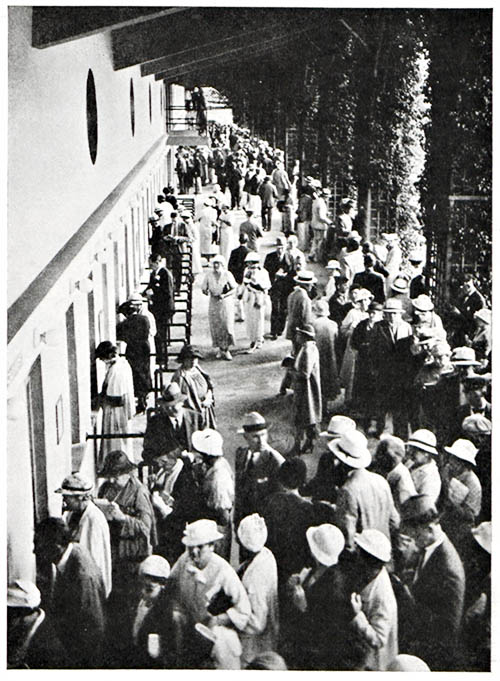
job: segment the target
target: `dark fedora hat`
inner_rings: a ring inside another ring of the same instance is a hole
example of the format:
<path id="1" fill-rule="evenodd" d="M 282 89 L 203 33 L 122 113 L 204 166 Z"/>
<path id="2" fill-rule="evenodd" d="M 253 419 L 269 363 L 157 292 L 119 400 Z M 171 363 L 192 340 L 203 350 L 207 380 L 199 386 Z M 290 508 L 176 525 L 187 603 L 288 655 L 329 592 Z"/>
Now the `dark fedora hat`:
<path id="1" fill-rule="evenodd" d="M 189 344 L 185 344 L 180 351 L 177 357 L 177 361 L 180 362 L 187 358 L 194 358 L 203 359 L 203 355 L 200 351 L 196 350 L 193 346 Z"/>
<path id="2" fill-rule="evenodd" d="M 120 450 L 116 450 L 109 452 L 104 462 L 104 465 L 99 474 L 99 477 L 111 477 L 122 474 L 127 473 L 136 468 L 136 464 L 132 463 L 126 454 L 126 453 Z"/>

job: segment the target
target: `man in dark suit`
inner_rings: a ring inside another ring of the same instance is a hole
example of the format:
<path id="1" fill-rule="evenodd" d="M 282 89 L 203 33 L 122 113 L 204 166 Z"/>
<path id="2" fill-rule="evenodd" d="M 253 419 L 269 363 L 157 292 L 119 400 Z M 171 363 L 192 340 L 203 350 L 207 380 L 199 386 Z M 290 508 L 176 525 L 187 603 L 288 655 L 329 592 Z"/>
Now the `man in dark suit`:
<path id="1" fill-rule="evenodd" d="M 48 618 L 52 619 L 57 635 L 75 668 L 98 668 L 102 663 L 101 654 L 105 631 L 105 589 L 101 572 L 89 552 L 77 543 L 71 543 L 70 531 L 63 519 L 51 517 L 46 519 L 37 525 L 35 532 L 35 550 L 38 560 L 43 564 L 52 564 L 55 568 L 55 578 L 53 582 L 52 595 L 47 611 Z"/>
<path id="2" fill-rule="evenodd" d="M 384 430 L 386 414 L 390 412 L 393 416 L 394 434 L 400 437 L 406 437 L 404 419 L 402 419 L 400 409 L 403 379 L 400 364 L 397 360 L 396 345 L 398 341 L 412 335 L 412 327 L 402 319 L 402 302 L 394 298 L 390 298 L 385 303 L 383 312 L 384 316 L 383 320 L 375 324 L 372 337 L 372 355 L 376 386 L 376 405 L 378 410 L 377 427 L 379 433 Z"/>
<path id="3" fill-rule="evenodd" d="M 463 296 L 453 311 L 458 315 L 459 329 L 454 341 L 454 345 L 465 345 L 466 335 L 471 339 L 475 331 L 475 326 L 474 313 L 487 306 L 485 300 L 481 293 L 477 290 L 474 276 L 471 274 L 464 275 L 463 289 Z"/>
<path id="4" fill-rule="evenodd" d="M 170 271 L 162 265 L 162 256 L 158 253 L 153 253 L 150 259 L 151 275 L 145 293 L 149 300 L 149 308 L 155 318 L 157 329 L 157 334 L 155 338 L 155 342 L 157 351 L 157 364 L 167 363 L 167 338 L 168 326 L 175 311 L 174 288 L 174 284 L 173 277 Z"/>
<path id="5" fill-rule="evenodd" d="M 243 276 L 246 268 L 245 259 L 250 250 L 247 245 L 248 243 L 248 236 L 246 233 L 242 232 L 239 237 L 240 246 L 232 251 L 231 252 L 228 263 L 228 269 L 233 275 L 238 285 L 238 289 L 235 307 L 235 321 L 244 321 L 244 314 L 242 302 L 242 298 L 244 289 L 243 284 Z"/>
<path id="6" fill-rule="evenodd" d="M 372 255 L 368 254 L 364 256 L 364 264 L 365 270 L 354 275 L 353 285 L 357 285 L 370 291 L 374 297 L 374 302 L 381 303 L 385 303 L 384 279 L 382 275 L 374 271 L 375 261 Z"/>
<path id="7" fill-rule="evenodd" d="M 144 439 L 143 460 L 149 460 L 168 450 L 168 443 L 175 442 L 179 449 L 189 451 L 191 450 L 191 439 L 193 432 L 202 428 L 202 414 L 183 406 L 187 396 L 180 391 L 178 384 L 172 383 L 163 390 L 158 412 L 148 420 Z"/>
<path id="8" fill-rule="evenodd" d="M 285 280 L 289 267 L 285 252 L 286 240 L 284 236 L 278 235 L 276 238 L 276 250 L 269 253 L 266 257 L 264 263 L 264 268 L 268 271 L 271 283 L 270 295 L 271 301 L 271 339 L 274 340 L 283 333 L 286 324 L 288 291 Z"/>
<path id="9" fill-rule="evenodd" d="M 406 594 L 409 598 L 407 616 L 403 619 L 409 630 L 401 632 L 403 640 L 408 643 L 404 650 L 421 658 L 427 663 L 432 671 L 454 671 L 460 668 L 458 657 L 458 645 L 463 609 L 465 586 L 465 577 L 462 563 L 456 550 L 440 526 L 438 513 L 431 497 L 427 495 L 417 495 L 407 500 L 401 507 L 402 522 L 401 533 L 413 539 L 421 551 L 412 584 L 405 587 Z"/>

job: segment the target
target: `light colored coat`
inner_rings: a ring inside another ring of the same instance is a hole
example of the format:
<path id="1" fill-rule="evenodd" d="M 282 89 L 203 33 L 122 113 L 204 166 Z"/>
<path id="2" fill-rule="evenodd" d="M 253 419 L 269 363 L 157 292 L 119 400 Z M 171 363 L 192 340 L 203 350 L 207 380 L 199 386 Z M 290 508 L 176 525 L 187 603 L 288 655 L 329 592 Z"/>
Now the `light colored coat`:
<path id="1" fill-rule="evenodd" d="M 286 338 L 294 343 L 297 328 L 303 328 L 304 324 L 311 323 L 313 318 L 311 300 L 305 290 L 297 285 L 288 297 L 287 304 L 288 312 L 287 323 Z"/>
<path id="2" fill-rule="evenodd" d="M 295 426 L 304 427 L 321 423 L 322 414 L 322 404 L 319 351 L 314 340 L 308 340 L 301 347 L 295 361 L 293 381 L 295 412 Z"/>
<path id="3" fill-rule="evenodd" d="M 108 368 L 102 389 L 108 397 L 122 397 L 124 401 L 123 406 L 113 406 L 106 403 L 103 407 L 102 432 L 107 433 L 132 432 L 129 421 L 135 415 L 135 401 L 132 370 L 127 360 L 119 356 L 114 363 Z M 109 452 L 116 450 L 124 451 L 132 462 L 133 460 L 133 439 L 129 438 L 123 439 L 118 437 L 114 439 L 102 440 L 100 451 L 101 464 Z"/>
<path id="4" fill-rule="evenodd" d="M 411 468 L 410 470 L 417 494 L 423 494 L 430 495 L 436 503 L 441 491 L 441 477 L 436 462 L 432 460 L 421 466 Z"/>
<path id="5" fill-rule="evenodd" d="M 400 462 L 387 474 L 387 480 L 390 486 L 394 501 L 397 508 L 399 509 L 406 500 L 412 496 L 418 495 L 410 472 L 404 463 Z"/>
<path id="6" fill-rule="evenodd" d="M 318 349 L 320 361 L 320 372 L 322 399 L 325 402 L 329 400 L 333 400 L 340 393 L 340 387 L 335 347 L 338 333 L 338 328 L 337 323 L 327 317 L 319 317 L 313 323 L 316 333 L 316 342 Z"/>
<path id="7" fill-rule="evenodd" d="M 278 645 L 279 629 L 278 583 L 276 562 L 272 553 L 268 548 L 264 547 L 254 558 L 243 574 L 242 583 L 248 594 L 251 607 L 251 614 L 246 627 L 240 635 L 243 650 L 242 657 L 242 662 L 246 665 L 258 654 L 268 651 L 275 651 Z"/>
<path id="8" fill-rule="evenodd" d="M 110 595 L 112 584 L 112 564 L 109 525 L 102 511 L 91 501 L 87 506 L 80 519 L 76 541 L 88 551 L 91 555 L 101 572 L 105 589 L 106 597 Z"/>
<path id="9" fill-rule="evenodd" d="M 385 568 L 382 568 L 378 575 L 361 591 L 362 611 L 353 619 L 353 624 L 357 632 L 371 649 L 366 659 L 366 666 L 372 671 L 385 671 L 388 665 L 398 654 L 398 627 L 397 604 L 389 576 Z"/>

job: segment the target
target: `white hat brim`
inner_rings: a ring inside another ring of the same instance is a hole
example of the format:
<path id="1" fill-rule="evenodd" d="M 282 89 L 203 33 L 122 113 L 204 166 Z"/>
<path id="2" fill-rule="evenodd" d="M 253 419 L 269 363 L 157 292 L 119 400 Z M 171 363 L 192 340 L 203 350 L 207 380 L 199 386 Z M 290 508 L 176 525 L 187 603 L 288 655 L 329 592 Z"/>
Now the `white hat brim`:
<path id="1" fill-rule="evenodd" d="M 330 555 L 325 553 L 318 548 L 314 541 L 314 537 L 313 533 L 316 528 L 314 527 L 309 527 L 306 531 L 306 535 L 309 547 L 312 554 L 322 565 L 329 567 L 337 564 L 338 562 L 340 553 L 334 557 Z"/>
<path id="2" fill-rule="evenodd" d="M 358 458 L 351 457 L 338 448 L 336 439 L 333 441 L 328 443 L 329 448 L 340 461 L 352 468 L 359 469 L 368 467 L 372 460 L 371 452 L 367 449 L 362 451 L 362 455 Z"/>
<path id="3" fill-rule="evenodd" d="M 412 446 L 418 449 L 420 449 L 428 453 L 432 454 L 436 456 L 438 455 L 438 452 L 437 447 L 416 441 L 410 439 L 406 443 L 407 445 Z"/>
<path id="4" fill-rule="evenodd" d="M 391 557 L 390 552 L 388 556 L 382 552 L 377 554 L 373 549 L 372 545 L 367 545 L 361 536 L 358 534 L 354 536 L 354 541 L 362 550 L 381 561 L 386 563 L 390 561 Z"/>
<path id="5" fill-rule="evenodd" d="M 462 454 L 457 451 L 454 451 L 452 447 L 446 447 L 445 445 L 444 449 L 447 453 L 459 459 L 467 462 L 475 466 L 476 466 L 476 463 L 475 458 L 465 455 Z"/>
<path id="6" fill-rule="evenodd" d="M 203 538 L 203 540 L 190 540 L 186 537 L 183 537 L 181 541 L 184 545 L 188 547 L 193 546 L 201 546 L 218 540 L 223 538 L 225 536 L 217 531 L 214 535 Z"/>

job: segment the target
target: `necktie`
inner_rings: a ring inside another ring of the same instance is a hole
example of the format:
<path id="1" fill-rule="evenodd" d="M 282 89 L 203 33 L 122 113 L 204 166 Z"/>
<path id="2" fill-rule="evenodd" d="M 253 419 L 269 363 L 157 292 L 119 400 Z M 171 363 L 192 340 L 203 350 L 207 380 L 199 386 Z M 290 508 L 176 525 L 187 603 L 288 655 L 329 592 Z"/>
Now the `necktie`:
<path id="1" fill-rule="evenodd" d="M 421 551 L 415 572 L 414 574 L 413 583 L 416 583 L 420 575 L 424 562 L 426 554 L 426 553 L 425 549 Z"/>

